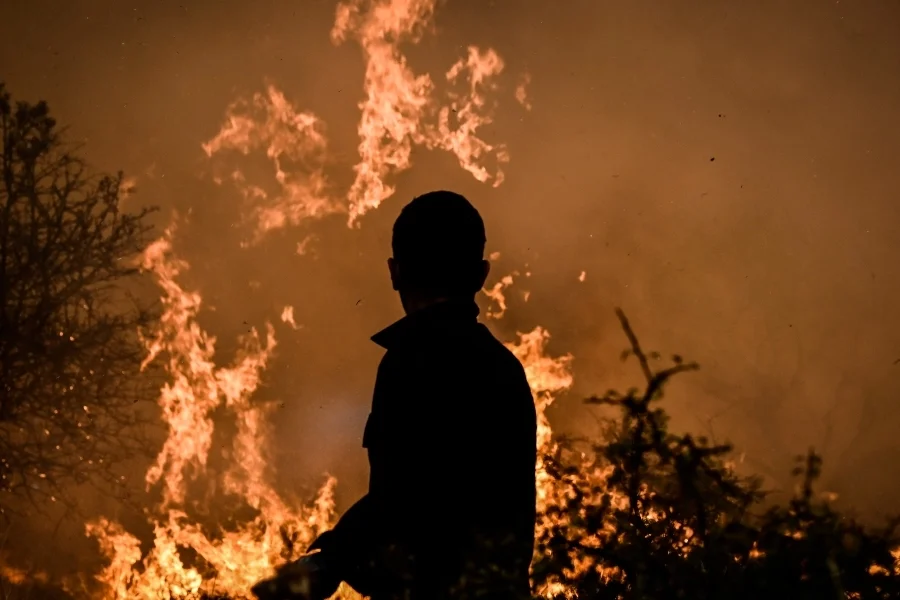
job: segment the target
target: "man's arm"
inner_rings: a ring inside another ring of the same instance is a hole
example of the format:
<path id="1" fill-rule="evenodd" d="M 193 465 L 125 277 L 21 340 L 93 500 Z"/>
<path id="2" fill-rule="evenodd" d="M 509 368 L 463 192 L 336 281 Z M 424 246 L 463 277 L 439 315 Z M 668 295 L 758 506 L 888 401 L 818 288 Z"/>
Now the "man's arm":
<path id="1" fill-rule="evenodd" d="M 419 382 L 423 373 L 403 357 L 387 353 L 379 366 L 373 397 L 372 412 L 367 423 L 362 443 L 369 451 L 370 465 L 369 492 L 346 512 L 331 531 L 323 533 L 309 549 L 321 551 L 323 558 L 346 580 L 385 558 L 391 547 L 402 546 L 404 540 L 421 520 L 426 507 L 432 502 L 436 486 L 446 472 L 439 457 L 423 445 L 426 440 L 437 441 L 441 436 L 435 430 L 433 419 L 425 419 L 425 413 L 434 410 L 437 398 L 429 398 L 427 392 L 420 388 Z"/>
<path id="2" fill-rule="evenodd" d="M 343 563 L 354 554 L 354 549 L 363 549 L 374 536 L 372 512 L 372 503 L 369 495 L 365 495 L 352 506 L 339 520 L 335 527 L 319 536 L 309 548 L 309 552 L 317 550 L 329 555 L 329 560 L 338 563 Z"/>
<path id="3" fill-rule="evenodd" d="M 386 545 L 384 510 L 379 508 L 374 496 L 378 496 L 383 488 L 383 460 L 373 460 L 373 453 L 377 454 L 382 450 L 384 437 L 391 434 L 381 424 L 382 406 L 385 396 L 390 394 L 393 376 L 390 357 L 386 355 L 379 365 L 373 396 L 372 410 L 363 435 L 363 447 L 369 451 L 370 474 L 369 479 L 369 492 L 348 509 L 333 528 L 319 536 L 310 547 L 308 551 L 319 551 L 327 568 L 364 595 L 368 595 L 364 588 L 371 585 L 371 570 L 382 547 Z"/>

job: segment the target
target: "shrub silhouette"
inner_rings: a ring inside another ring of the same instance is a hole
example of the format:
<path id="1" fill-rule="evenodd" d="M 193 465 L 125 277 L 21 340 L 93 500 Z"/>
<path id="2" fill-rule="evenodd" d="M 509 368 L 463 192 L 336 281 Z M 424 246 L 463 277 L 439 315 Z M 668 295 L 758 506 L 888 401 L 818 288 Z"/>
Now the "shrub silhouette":
<path id="1" fill-rule="evenodd" d="M 615 599 L 758 599 L 900 598 L 898 520 L 891 521 L 882 529 L 869 529 L 840 513 L 813 490 L 823 462 L 813 450 L 800 460 L 794 474 L 801 479 L 796 494 L 785 506 L 767 506 L 758 479 L 738 476 L 727 461 L 732 449 L 729 445 L 714 445 L 702 437 L 669 432 L 667 414 L 659 406 L 666 383 L 676 374 L 697 369 L 697 365 L 673 356 L 671 366 L 658 371 L 651 369 L 651 358 L 642 349 L 623 312 L 616 311 L 631 347 L 622 358 L 636 357 L 646 380 L 644 389 L 589 398 L 586 402 L 617 407 L 621 416 L 608 422 L 605 437 L 585 454 L 577 451 L 572 441 L 562 443 L 556 455 L 546 458 L 558 485 L 566 487 L 566 502 L 552 508 L 555 524 L 539 537 L 533 576 L 538 589 L 555 580 L 580 598 Z"/>

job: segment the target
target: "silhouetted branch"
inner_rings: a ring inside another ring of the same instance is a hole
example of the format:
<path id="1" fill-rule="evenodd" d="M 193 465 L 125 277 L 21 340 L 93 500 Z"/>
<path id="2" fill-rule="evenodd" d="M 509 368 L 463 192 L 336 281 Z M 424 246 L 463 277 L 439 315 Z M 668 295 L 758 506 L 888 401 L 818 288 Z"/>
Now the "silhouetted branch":
<path id="1" fill-rule="evenodd" d="M 0 84 L 0 330 L 0 512 L 7 514 L 15 504 L 41 507 L 45 501 L 70 502 L 70 486 L 85 483 L 104 483 L 100 488 L 113 493 L 121 484 L 114 465 L 147 451 L 140 400 L 151 400 L 149 381 L 138 372 L 144 351 L 137 332 L 155 319 L 153 307 L 139 299 L 136 255 L 143 250 L 149 227 L 146 218 L 152 208 L 131 213 L 120 210 L 123 176 L 91 175 L 82 160 L 65 145 L 45 103 L 13 103 Z"/>
<path id="2" fill-rule="evenodd" d="M 622 357 L 636 356 L 646 383 L 643 390 L 633 389 L 624 394 L 613 391 L 585 402 L 616 407 L 621 413 L 609 422 L 605 437 L 594 445 L 593 456 L 559 451 L 543 460 L 562 500 L 548 508 L 548 517 L 555 525 L 541 531 L 533 574 L 536 585 L 544 590 L 549 581 L 564 584 L 567 594 L 596 599 L 692 598 L 696 599 L 831 598 L 900 598 L 900 538 L 896 533 L 900 519 L 894 519 L 885 529 L 870 531 L 843 515 L 815 493 L 814 484 L 821 471 L 821 458 L 813 451 L 800 458 L 795 474 L 801 478 L 798 494 L 784 506 L 764 507 L 758 479 L 740 477 L 726 461 L 732 450 L 728 444 L 710 444 L 705 438 L 669 432 L 666 412 L 650 403 L 661 398 L 664 386 L 675 374 L 699 368 L 675 355 L 672 366 L 655 372 L 649 362 L 657 357 L 644 351 L 623 311 L 615 311 L 631 346 Z"/>

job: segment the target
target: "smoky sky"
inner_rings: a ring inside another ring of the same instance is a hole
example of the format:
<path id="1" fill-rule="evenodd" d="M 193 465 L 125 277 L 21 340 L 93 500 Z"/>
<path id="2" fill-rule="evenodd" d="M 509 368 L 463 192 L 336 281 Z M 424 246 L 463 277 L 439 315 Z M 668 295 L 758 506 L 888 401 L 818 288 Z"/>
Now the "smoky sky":
<path id="1" fill-rule="evenodd" d="M 298 108 L 313 111 L 326 122 L 332 156 L 329 172 L 339 187 L 352 182 L 364 64 L 358 45 L 330 43 L 335 3 L 315 0 L 155 2 L 12 0 L 0 7 L 0 75 L 18 100 L 45 100 L 97 170 L 123 170 L 137 179 L 137 194 L 127 202 L 160 205 L 156 223 L 163 228 L 176 210 L 186 220 L 176 237 L 179 253 L 193 265 L 182 281 L 204 295 L 203 325 L 216 335 L 223 363 L 234 353 L 236 335 L 275 320 L 280 348 L 261 395 L 281 401 L 273 442 L 283 488 L 297 492 L 317 486 L 326 470 L 338 476 L 342 505 L 363 491 L 367 469 L 360 439 L 380 351 L 367 338 L 402 314 L 386 275 L 391 223 L 405 200 L 430 189 L 451 188 L 469 196 L 485 216 L 489 250 L 501 252 L 491 280 L 517 270 L 508 313 L 493 329 L 506 340 L 539 324 L 551 332 L 550 353 L 574 355 L 575 386 L 551 411 L 556 430 L 591 433 L 595 422 L 581 397 L 638 383 L 638 371 L 617 359 L 626 344 L 612 311 L 623 307 L 648 348 L 698 361 L 703 369 L 676 382 L 666 402 L 676 425 L 734 441 L 746 466 L 785 486 L 792 456 L 814 446 L 826 455 L 826 485 L 862 511 L 889 511 L 897 504 L 900 340 L 898 328 L 900 239 L 900 6 L 893 2 L 769 1 L 449 1 L 438 4 L 435 32 L 405 51 L 414 69 L 438 77 L 472 45 L 495 48 L 507 64 L 496 94 L 496 119 L 483 136 L 507 144 L 511 159 L 504 184 L 495 189 L 475 181 L 447 154 L 416 151 L 412 169 L 391 180 L 398 193 L 351 230 L 340 216 L 272 233 L 259 247 L 242 248 L 241 202 L 233 189 L 214 185 L 201 144 L 216 134 L 230 101 L 276 84 Z M 527 72 L 530 112 L 515 102 L 514 89 Z M 294 305 L 298 331 L 277 322 L 284 305 Z M 299 257 L 295 245 L 313 233 L 312 252 Z"/>

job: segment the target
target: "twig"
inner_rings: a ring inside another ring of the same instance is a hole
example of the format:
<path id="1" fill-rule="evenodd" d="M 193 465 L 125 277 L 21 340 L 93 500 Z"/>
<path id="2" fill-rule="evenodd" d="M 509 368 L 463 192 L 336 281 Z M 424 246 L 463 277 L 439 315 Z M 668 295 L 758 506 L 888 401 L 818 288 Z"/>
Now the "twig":
<path id="1" fill-rule="evenodd" d="M 627 318 L 622 309 L 616 307 L 615 312 L 628 339 L 633 352 L 638 359 L 644 375 L 649 383 L 653 380 L 654 374 L 649 365 L 649 360 L 642 350 L 638 340 Z"/>

